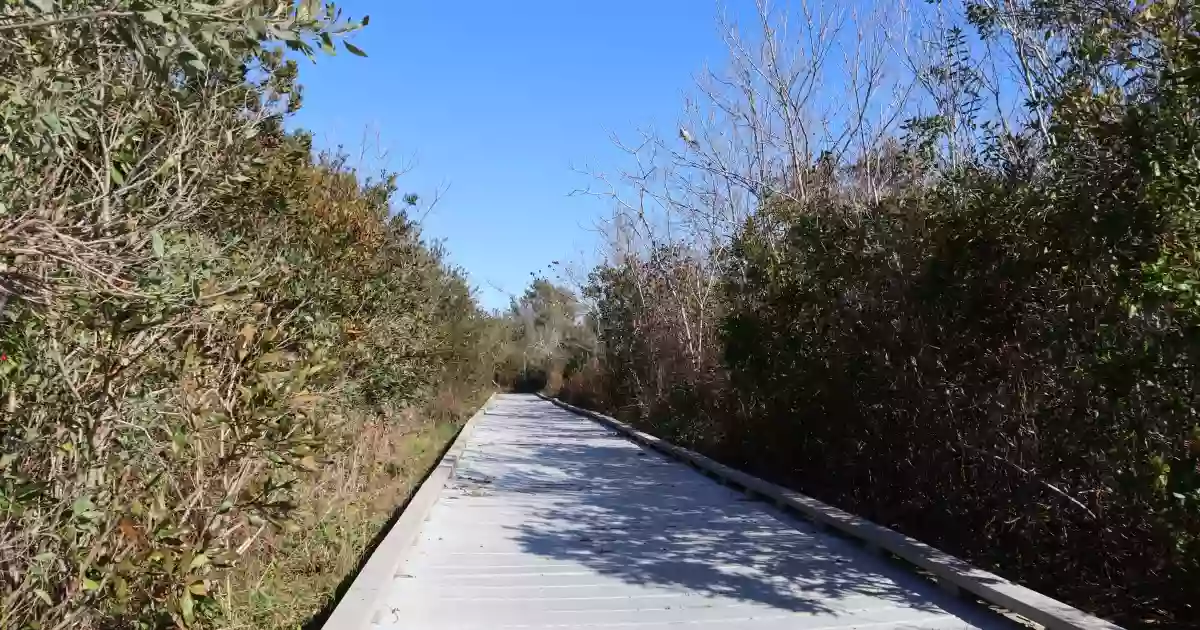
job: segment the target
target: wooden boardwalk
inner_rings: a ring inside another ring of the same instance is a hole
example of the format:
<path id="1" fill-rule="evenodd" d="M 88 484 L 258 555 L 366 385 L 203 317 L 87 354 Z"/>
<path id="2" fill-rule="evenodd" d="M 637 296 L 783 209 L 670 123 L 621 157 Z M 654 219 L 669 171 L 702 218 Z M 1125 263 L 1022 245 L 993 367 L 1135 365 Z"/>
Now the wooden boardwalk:
<path id="1" fill-rule="evenodd" d="M 945 593 L 935 585 L 858 547 L 721 485 L 687 467 L 638 446 L 606 428 L 532 396 L 506 395 L 497 397 L 470 434 L 454 474 L 425 519 L 415 543 L 372 614 L 374 628 L 384 629 L 695 628 L 798 629 L 877 628 L 1017 628 L 1005 617 Z"/>

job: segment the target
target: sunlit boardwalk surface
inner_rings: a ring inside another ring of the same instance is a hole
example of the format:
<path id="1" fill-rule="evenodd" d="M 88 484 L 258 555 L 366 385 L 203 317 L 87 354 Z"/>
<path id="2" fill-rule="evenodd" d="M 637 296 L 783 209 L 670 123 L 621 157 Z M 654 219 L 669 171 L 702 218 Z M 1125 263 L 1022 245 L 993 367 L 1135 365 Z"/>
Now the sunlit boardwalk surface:
<path id="1" fill-rule="evenodd" d="M 838 628 L 1013 628 L 1009 619 L 949 595 L 930 582 L 855 545 L 718 484 L 686 466 L 647 451 L 598 424 L 532 396 L 498 396 L 470 435 L 454 475 L 424 522 L 418 538 L 373 617 L 378 629 L 661 628 L 833 629 Z"/>

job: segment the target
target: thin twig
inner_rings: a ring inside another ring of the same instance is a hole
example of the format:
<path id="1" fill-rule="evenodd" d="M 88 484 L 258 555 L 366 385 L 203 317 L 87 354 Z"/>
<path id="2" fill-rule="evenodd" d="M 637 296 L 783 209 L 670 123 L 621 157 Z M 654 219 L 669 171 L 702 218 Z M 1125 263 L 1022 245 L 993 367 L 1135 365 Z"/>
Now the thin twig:
<path id="1" fill-rule="evenodd" d="M 1097 519 L 1096 514 L 1081 502 L 1073 497 L 1063 490 L 1043 480 L 1037 475 L 1036 471 L 1028 470 L 999 456 L 983 450 L 964 444 L 960 443 L 960 447 L 966 450 L 988 457 L 1009 467 L 1031 478 L 1035 481 L 1068 501 L 1086 512 L 1093 520 Z"/>
<path id="2" fill-rule="evenodd" d="M 132 17 L 136 14 L 131 11 L 98 11 L 87 13 L 43 19 L 34 21 L 0 25 L 0 32 L 4 32 L 22 29 L 38 28 L 80 21 L 105 19 L 124 18 Z"/>

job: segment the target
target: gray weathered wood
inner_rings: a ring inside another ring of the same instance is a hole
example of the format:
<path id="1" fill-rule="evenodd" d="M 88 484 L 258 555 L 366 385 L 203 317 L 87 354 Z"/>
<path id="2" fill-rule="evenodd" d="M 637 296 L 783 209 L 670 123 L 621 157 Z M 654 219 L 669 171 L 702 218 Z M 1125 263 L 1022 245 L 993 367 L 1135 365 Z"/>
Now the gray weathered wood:
<path id="1" fill-rule="evenodd" d="M 1000 629 L 1016 626 L 1010 619 L 944 593 L 939 587 L 845 539 L 819 532 L 815 526 L 745 496 L 741 490 L 723 486 L 652 450 L 644 449 L 610 429 L 531 396 L 500 395 L 474 427 L 446 487 L 423 516 L 418 535 L 397 569 L 373 586 L 387 593 L 367 614 L 377 629 L 645 628 L 676 627 L 826 630 L 854 628 Z M 734 480 L 739 485 L 764 495 L 762 489 Z"/>

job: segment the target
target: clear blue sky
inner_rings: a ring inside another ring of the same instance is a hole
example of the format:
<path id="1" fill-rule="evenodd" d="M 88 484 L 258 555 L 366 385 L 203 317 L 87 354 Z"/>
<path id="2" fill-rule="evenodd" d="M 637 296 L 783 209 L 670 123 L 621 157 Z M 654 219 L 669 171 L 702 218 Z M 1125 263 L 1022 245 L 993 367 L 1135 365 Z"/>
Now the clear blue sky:
<path id="1" fill-rule="evenodd" d="M 602 200 L 568 194 L 590 182 L 571 168 L 587 165 L 610 172 L 621 165 L 621 156 L 608 139 L 611 132 L 627 137 L 643 126 L 671 129 L 682 111 L 683 96 L 706 63 L 720 64 L 722 52 L 716 21 L 717 5 L 710 0 L 532 0 L 509 2 L 447 0 L 351 0 L 340 4 L 355 19 L 369 13 L 371 25 L 351 39 L 370 56 L 362 59 L 340 50 L 336 57 L 319 56 L 316 65 L 300 62 L 305 104 L 290 126 L 311 129 L 319 146 L 343 145 L 357 155 L 366 131 L 372 134 L 368 156 L 376 156 L 380 146 L 390 154 L 388 165 L 396 169 L 415 155 L 417 167 L 402 179 L 402 191 L 429 196 L 445 183 L 451 188 L 423 224 L 428 236 L 446 241 L 452 262 L 466 269 L 487 308 L 502 307 L 529 282 L 531 272 L 543 272 L 551 261 L 577 261 L 593 255 L 598 241 L 592 226 L 609 208 Z"/>

